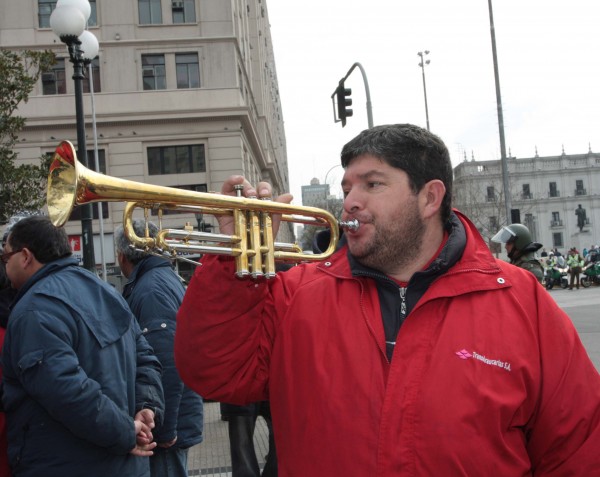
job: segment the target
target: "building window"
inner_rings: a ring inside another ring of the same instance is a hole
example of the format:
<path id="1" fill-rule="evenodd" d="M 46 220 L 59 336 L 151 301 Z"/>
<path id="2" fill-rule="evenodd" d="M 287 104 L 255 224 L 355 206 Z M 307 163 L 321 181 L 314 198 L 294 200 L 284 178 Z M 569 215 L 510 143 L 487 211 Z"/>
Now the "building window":
<path id="1" fill-rule="evenodd" d="M 102 174 L 106 174 L 107 172 L 105 155 L 105 151 L 102 149 L 98 149 L 98 157 L 99 171 L 97 171 L 95 164 L 96 164 L 94 150 L 87 150 L 87 163 L 88 163 L 87 167 L 92 170 L 97 172 L 101 172 Z"/>
<path id="2" fill-rule="evenodd" d="M 57 0 L 38 0 L 38 14 L 39 28 L 50 28 L 50 23 L 49 19 L 52 12 L 56 7 Z"/>
<path id="3" fill-rule="evenodd" d="M 91 13 L 87 23 L 88 27 L 95 26 L 99 25 L 98 24 L 97 19 L 97 11 L 96 0 L 89 0 L 90 5 L 91 9 Z"/>
<path id="4" fill-rule="evenodd" d="M 575 195 L 577 196 L 586 195 L 586 189 L 585 189 L 583 184 L 583 180 L 576 180 L 576 186 Z"/>
<path id="5" fill-rule="evenodd" d="M 161 0 L 138 0 L 139 18 L 139 22 L 141 25 L 152 24 L 162 24 L 162 19 Z"/>
<path id="6" fill-rule="evenodd" d="M 98 149 L 98 156 L 99 172 L 106 174 L 106 166 L 105 151 L 102 149 Z M 94 150 L 87 150 L 87 167 L 96 172 L 95 162 L 96 164 Z M 81 206 L 76 206 L 70 216 L 69 220 L 77 221 L 81 220 Z M 105 219 L 109 217 L 109 213 L 108 202 L 104 201 L 101 206 L 102 210 L 102 217 Z M 92 203 L 93 220 L 99 220 L 98 203 Z"/>
<path id="7" fill-rule="evenodd" d="M 200 87 L 198 53 L 191 53 L 187 54 L 175 54 L 176 65 L 177 89 L 196 88 Z"/>
<path id="8" fill-rule="evenodd" d="M 487 193 L 486 200 L 487 202 L 491 202 L 495 201 L 495 191 L 494 186 L 488 186 L 487 189 Z"/>
<path id="9" fill-rule="evenodd" d="M 66 84 L 65 63 L 65 59 L 57 59 L 51 71 L 42 74 L 42 91 L 43 95 L 49 95 L 66 94 Z"/>
<path id="10" fill-rule="evenodd" d="M 195 7 L 195 0 L 171 0 L 173 21 L 174 24 L 188 23 L 192 23 L 196 22 Z"/>
<path id="11" fill-rule="evenodd" d="M 80 221 L 82 217 L 82 206 L 75 206 L 68 220 L 71 221 Z M 101 202 L 102 215 L 103 219 L 109 218 L 109 211 L 108 202 Z M 99 219 L 98 203 L 92 203 L 92 216 L 95 221 Z"/>
<path id="12" fill-rule="evenodd" d="M 191 185 L 187 185 L 171 186 L 177 189 L 198 192 L 208 192 L 207 184 L 193 184 Z M 190 214 L 190 210 L 162 209 L 162 215 L 188 214 Z M 158 216 L 158 210 L 152 207 L 151 212 L 151 216 Z M 202 220 L 202 213 L 198 214 L 195 214 L 198 220 Z"/>
<path id="13" fill-rule="evenodd" d="M 201 172 L 206 172 L 205 155 L 205 149 L 203 144 L 198 145 L 167 146 L 163 147 L 149 147 L 147 151 L 148 157 L 148 169 L 150 175 L 179 174 Z"/>
<path id="14" fill-rule="evenodd" d="M 520 209 L 511 209 L 511 223 L 521 223 L 521 220 Z"/>
<path id="15" fill-rule="evenodd" d="M 50 28 L 50 16 L 56 6 L 58 0 L 38 0 L 38 14 L 39 28 Z M 96 0 L 89 0 L 91 11 L 90 16 L 87 23 L 87 26 L 97 26 L 97 13 Z"/>
<path id="16" fill-rule="evenodd" d="M 142 55 L 143 90 L 155 90 L 166 89 L 166 80 L 165 59 L 164 55 Z"/>
<path id="17" fill-rule="evenodd" d="M 194 184 L 192 185 L 184 185 L 176 186 L 176 188 L 190 191 L 207 193 L 208 189 L 206 184 Z M 185 212 L 188 213 L 190 212 Z"/>
<path id="18" fill-rule="evenodd" d="M 101 92 L 100 75 L 99 70 L 100 68 L 99 63 L 99 59 L 95 58 L 91 63 L 92 67 L 92 76 L 93 92 Z M 90 93 L 89 67 L 87 65 L 85 68 L 85 77 L 82 84 L 84 93 Z"/>
<path id="19" fill-rule="evenodd" d="M 550 182 L 549 185 L 549 197 L 560 197 L 560 194 L 557 188 L 557 186 L 556 182 Z"/>
<path id="20" fill-rule="evenodd" d="M 533 241 L 537 241 L 537 229 L 534 216 L 530 213 L 525 213 L 524 225 L 530 230 L 531 236 Z"/>
<path id="21" fill-rule="evenodd" d="M 498 221 L 496 216 L 492 216 L 488 217 L 488 230 L 492 232 L 494 232 L 498 230 Z"/>
<path id="22" fill-rule="evenodd" d="M 523 184 L 522 187 L 522 199 L 532 199 L 532 195 L 530 191 L 530 185 L 528 184 Z"/>
<path id="23" fill-rule="evenodd" d="M 556 233 L 552 233 L 553 240 L 553 248 L 561 248 L 564 246 L 563 239 L 563 234 L 560 232 Z"/>

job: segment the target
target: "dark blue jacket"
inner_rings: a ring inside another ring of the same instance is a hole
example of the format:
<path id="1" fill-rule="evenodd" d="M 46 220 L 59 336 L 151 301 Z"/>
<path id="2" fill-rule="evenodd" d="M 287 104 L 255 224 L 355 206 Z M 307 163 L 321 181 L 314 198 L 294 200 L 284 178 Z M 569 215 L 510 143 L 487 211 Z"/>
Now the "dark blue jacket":
<path id="1" fill-rule="evenodd" d="M 4 369 L 4 401 L 8 423 L 9 457 L 14 477 L 58 477 L 84 475 L 88 477 L 125 476 L 149 476 L 148 459 L 129 454 L 136 442 L 133 415 L 144 407 L 154 409 L 160 422 L 164 404 L 160 376 L 160 365 L 123 298 L 109 285 L 78 265 L 74 258 L 63 258 L 47 264 L 33 275 L 19 291 L 10 316 L 2 357 Z"/>
<path id="2" fill-rule="evenodd" d="M 177 437 L 175 447 L 187 448 L 203 441 L 203 402 L 201 397 L 183 384 L 175 366 L 173 350 L 176 324 L 176 315 L 183 298 L 185 290 L 179 278 L 171 268 L 169 261 L 156 256 L 150 256 L 145 258 L 136 265 L 123 290 L 123 294 L 139 323 L 146 338 L 154 350 L 162 365 L 163 371 L 162 380 L 165 398 L 165 414 L 163 424 L 155 428 L 153 432 L 156 442 L 168 442 Z"/>

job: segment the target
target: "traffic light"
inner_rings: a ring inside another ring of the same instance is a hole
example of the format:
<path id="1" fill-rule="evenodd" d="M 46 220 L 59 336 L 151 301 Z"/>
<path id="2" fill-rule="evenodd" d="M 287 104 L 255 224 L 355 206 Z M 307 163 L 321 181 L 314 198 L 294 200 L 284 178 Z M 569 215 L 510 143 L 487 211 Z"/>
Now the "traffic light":
<path id="1" fill-rule="evenodd" d="M 346 118 L 353 115 L 353 110 L 348 107 L 352 105 L 352 99 L 350 98 L 351 92 L 352 92 L 350 88 L 345 88 L 343 82 L 340 83 L 336 90 L 337 103 L 338 117 L 341 121 L 344 127 L 346 123 Z"/>

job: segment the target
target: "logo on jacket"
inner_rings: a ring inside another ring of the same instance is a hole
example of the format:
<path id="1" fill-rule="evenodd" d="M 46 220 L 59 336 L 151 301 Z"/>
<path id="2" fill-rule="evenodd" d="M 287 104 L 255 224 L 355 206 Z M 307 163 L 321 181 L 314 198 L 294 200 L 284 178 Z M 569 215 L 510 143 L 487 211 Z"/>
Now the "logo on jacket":
<path id="1" fill-rule="evenodd" d="M 508 371 L 511 371 L 511 365 L 509 362 L 495 359 L 490 359 L 474 351 L 471 353 L 465 349 L 460 350 L 455 353 L 460 359 L 466 360 L 472 358 L 477 360 L 487 365 L 494 366 L 501 368 Z"/>

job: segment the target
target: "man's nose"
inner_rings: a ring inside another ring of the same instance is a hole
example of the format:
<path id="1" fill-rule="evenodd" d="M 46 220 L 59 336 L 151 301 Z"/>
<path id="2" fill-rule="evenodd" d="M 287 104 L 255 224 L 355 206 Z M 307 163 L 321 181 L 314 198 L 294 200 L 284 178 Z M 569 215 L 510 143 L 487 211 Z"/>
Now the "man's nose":
<path id="1" fill-rule="evenodd" d="M 345 197 L 343 205 L 344 209 L 347 213 L 353 213 L 363 208 L 364 206 L 364 201 L 362 198 L 360 193 L 355 189 L 348 191 Z"/>

